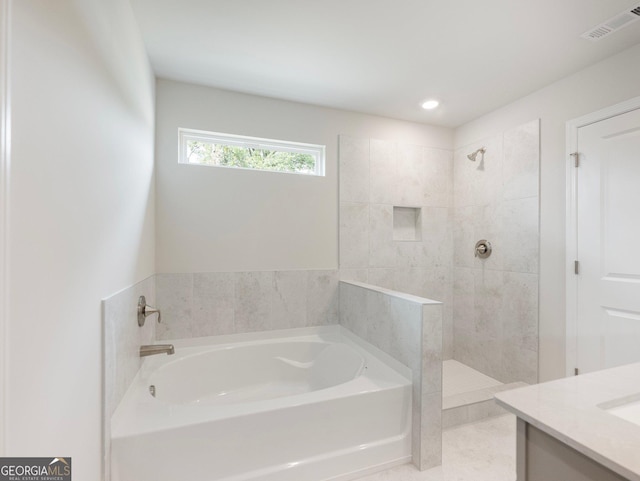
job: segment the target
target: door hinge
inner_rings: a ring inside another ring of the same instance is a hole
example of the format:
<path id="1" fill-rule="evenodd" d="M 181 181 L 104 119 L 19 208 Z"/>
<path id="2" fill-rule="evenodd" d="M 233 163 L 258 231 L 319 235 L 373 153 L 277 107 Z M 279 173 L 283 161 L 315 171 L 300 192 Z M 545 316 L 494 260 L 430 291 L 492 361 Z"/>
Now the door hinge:
<path id="1" fill-rule="evenodd" d="M 575 166 L 576 168 L 579 167 L 579 154 L 578 152 L 575 152 L 570 154 L 570 156 L 574 158 Z"/>
<path id="2" fill-rule="evenodd" d="M 576 366 L 576 368 L 574 368 L 574 374 L 575 376 L 579 375 L 579 370 Z"/>
<path id="3" fill-rule="evenodd" d="M 578 260 L 574 261 L 574 271 L 575 275 L 579 275 L 580 271 L 580 265 Z"/>

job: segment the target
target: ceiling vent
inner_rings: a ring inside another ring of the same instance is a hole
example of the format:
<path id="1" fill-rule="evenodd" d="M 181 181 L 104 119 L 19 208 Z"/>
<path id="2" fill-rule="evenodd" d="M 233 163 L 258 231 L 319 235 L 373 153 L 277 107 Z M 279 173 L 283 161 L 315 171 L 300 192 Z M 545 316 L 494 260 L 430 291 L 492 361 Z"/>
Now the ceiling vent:
<path id="1" fill-rule="evenodd" d="M 636 21 L 640 20 L 640 3 L 634 7 L 624 11 L 599 25 L 582 34 L 581 37 L 593 41 L 597 41 L 605 37 L 622 28 L 627 26 Z"/>

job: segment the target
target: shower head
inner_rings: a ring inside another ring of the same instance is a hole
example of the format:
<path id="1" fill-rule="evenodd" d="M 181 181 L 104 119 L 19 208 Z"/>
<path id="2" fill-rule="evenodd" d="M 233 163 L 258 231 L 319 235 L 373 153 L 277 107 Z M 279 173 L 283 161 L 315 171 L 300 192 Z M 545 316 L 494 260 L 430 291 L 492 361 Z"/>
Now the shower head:
<path id="1" fill-rule="evenodd" d="M 482 154 L 482 157 L 484 157 L 484 153 L 486 152 L 486 148 L 484 147 L 482 147 L 472 153 L 467 155 L 468 159 L 472 161 L 476 161 L 478 154 Z"/>

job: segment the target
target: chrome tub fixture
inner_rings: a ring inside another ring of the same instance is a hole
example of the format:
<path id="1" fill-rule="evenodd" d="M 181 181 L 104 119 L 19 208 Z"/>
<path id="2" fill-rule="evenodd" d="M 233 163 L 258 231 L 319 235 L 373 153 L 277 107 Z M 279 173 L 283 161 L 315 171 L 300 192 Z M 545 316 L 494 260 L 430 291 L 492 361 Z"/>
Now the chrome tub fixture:
<path id="1" fill-rule="evenodd" d="M 140 348 L 140 357 L 144 357 L 152 355 L 161 354 L 173 355 L 175 352 L 174 346 L 171 344 L 157 344 L 155 345 L 142 345 Z"/>
<path id="2" fill-rule="evenodd" d="M 150 315 L 158 313 L 158 316 L 157 320 L 159 324 L 161 321 L 161 314 L 159 309 L 150 306 L 146 304 L 146 300 L 145 296 L 140 296 L 137 309 L 137 316 L 138 324 L 140 327 L 144 326 L 146 318 Z"/>

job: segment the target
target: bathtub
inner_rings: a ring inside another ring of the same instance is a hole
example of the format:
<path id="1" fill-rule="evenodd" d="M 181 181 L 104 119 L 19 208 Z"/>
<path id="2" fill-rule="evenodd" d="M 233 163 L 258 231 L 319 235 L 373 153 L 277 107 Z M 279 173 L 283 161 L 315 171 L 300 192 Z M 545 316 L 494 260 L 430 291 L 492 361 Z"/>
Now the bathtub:
<path id="1" fill-rule="evenodd" d="M 176 355 L 148 357 L 111 420 L 111 481 L 242 481 L 246 480 L 287 481 L 347 480 L 411 460 L 411 383 L 409 370 L 340 326 L 329 327 L 173 341 Z"/>

